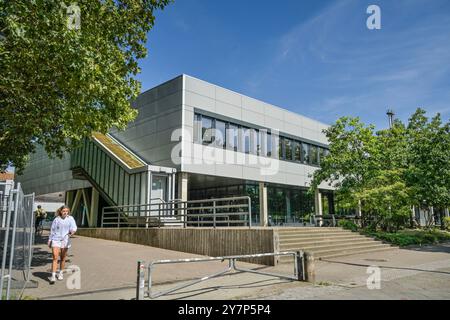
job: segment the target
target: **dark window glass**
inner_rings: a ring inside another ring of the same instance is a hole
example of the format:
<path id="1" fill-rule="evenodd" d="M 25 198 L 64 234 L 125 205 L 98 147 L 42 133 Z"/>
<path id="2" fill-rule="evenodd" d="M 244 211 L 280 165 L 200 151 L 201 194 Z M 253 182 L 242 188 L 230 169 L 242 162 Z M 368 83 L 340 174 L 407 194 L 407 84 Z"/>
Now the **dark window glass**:
<path id="1" fill-rule="evenodd" d="M 213 139 L 212 133 L 213 125 L 213 119 L 209 117 L 203 116 L 202 117 L 202 131 L 203 143 L 212 143 Z"/>
<path id="2" fill-rule="evenodd" d="M 256 155 L 258 155 L 258 156 L 262 154 L 262 148 L 261 143 L 262 139 L 261 135 L 264 133 L 259 131 L 260 130 L 255 130 L 256 142 Z"/>
<path id="3" fill-rule="evenodd" d="M 311 145 L 310 148 L 310 163 L 313 165 L 317 165 L 319 164 L 318 151 L 318 147 L 313 145 Z"/>
<path id="4" fill-rule="evenodd" d="M 319 147 L 319 164 L 321 163 L 323 159 L 326 155 L 326 151 L 327 151 L 325 148 Z"/>
<path id="5" fill-rule="evenodd" d="M 227 133 L 227 139 L 226 144 L 227 142 L 227 148 L 231 150 L 238 151 L 239 145 L 238 140 L 239 142 L 239 126 L 230 123 L 228 126 Z"/>
<path id="6" fill-rule="evenodd" d="M 284 138 L 280 137 L 279 136 L 278 143 L 278 151 L 279 159 L 285 160 L 284 159 Z"/>
<path id="7" fill-rule="evenodd" d="M 223 148 L 225 146 L 226 138 L 226 123 L 222 121 L 218 120 L 215 120 L 215 136 L 214 141 L 215 139 L 216 146 Z"/>
<path id="8" fill-rule="evenodd" d="M 266 154 L 267 157 L 272 157 L 272 136 L 269 132 L 267 135 L 267 139 Z"/>
<path id="9" fill-rule="evenodd" d="M 294 150 L 294 160 L 298 162 L 301 162 L 301 144 L 299 142 L 295 142 L 294 147 L 295 145 Z"/>
<path id="10" fill-rule="evenodd" d="M 284 139 L 285 153 L 285 159 L 287 160 L 291 160 L 293 159 L 292 154 L 292 140 L 287 138 Z"/>
<path id="11" fill-rule="evenodd" d="M 242 150 L 246 153 L 250 153 L 250 129 L 248 128 L 243 127 L 242 130 L 243 140 L 243 144 L 244 150 Z"/>
<path id="12" fill-rule="evenodd" d="M 306 143 L 302 143 L 302 159 L 304 164 L 309 164 L 310 162 L 309 149 L 309 145 Z"/>
<path id="13" fill-rule="evenodd" d="M 193 138 L 194 142 L 201 142 L 201 115 L 199 114 L 195 114 L 194 119 L 194 127 Z"/>

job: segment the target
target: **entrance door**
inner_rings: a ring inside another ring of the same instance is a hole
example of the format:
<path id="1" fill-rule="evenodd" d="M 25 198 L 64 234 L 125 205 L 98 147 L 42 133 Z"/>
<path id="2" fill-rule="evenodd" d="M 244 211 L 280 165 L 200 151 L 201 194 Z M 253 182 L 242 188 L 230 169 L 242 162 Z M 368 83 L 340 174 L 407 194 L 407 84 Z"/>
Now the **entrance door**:
<path id="1" fill-rule="evenodd" d="M 152 182 L 151 201 L 152 205 L 151 206 L 151 215 L 159 215 L 164 216 L 168 214 L 166 205 L 167 199 L 167 190 L 168 180 L 167 182 L 168 177 L 161 175 L 152 175 Z"/>

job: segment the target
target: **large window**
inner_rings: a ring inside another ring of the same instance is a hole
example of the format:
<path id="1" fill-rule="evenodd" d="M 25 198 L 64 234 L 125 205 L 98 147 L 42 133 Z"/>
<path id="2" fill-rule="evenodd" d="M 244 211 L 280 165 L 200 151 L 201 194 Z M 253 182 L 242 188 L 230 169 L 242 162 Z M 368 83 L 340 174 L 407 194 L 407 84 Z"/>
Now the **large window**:
<path id="1" fill-rule="evenodd" d="M 231 150 L 238 151 L 239 149 L 239 126 L 232 124 L 228 124 L 227 134 L 227 138 L 226 142 L 227 148 Z"/>
<path id="2" fill-rule="evenodd" d="M 243 152 L 246 153 L 250 153 L 250 129 L 248 128 L 242 127 L 242 131 L 243 147 L 244 147 Z"/>
<path id="3" fill-rule="evenodd" d="M 224 122 L 219 120 L 215 120 L 215 139 L 216 146 L 217 146 L 221 148 L 225 147 L 226 139 L 226 123 Z"/>
<path id="4" fill-rule="evenodd" d="M 280 160 L 300 162 L 305 164 L 319 166 L 321 160 L 329 153 L 328 149 L 313 144 L 295 140 L 285 137 L 271 134 L 270 130 L 245 127 L 237 124 L 195 113 L 194 118 L 194 128 L 193 137 L 195 142 L 207 144 L 213 144 L 217 147 L 242 152 L 254 154 L 260 156 L 272 157 L 278 154 Z"/>
<path id="5" fill-rule="evenodd" d="M 267 133 L 267 137 L 266 152 L 266 156 L 268 157 L 272 157 L 272 150 L 273 146 L 272 141 L 272 135 L 269 133 Z"/>
<path id="6" fill-rule="evenodd" d="M 284 139 L 283 137 L 279 137 L 278 142 L 278 156 L 280 160 L 283 160 L 284 158 Z"/>
<path id="7" fill-rule="evenodd" d="M 202 142 L 206 144 L 212 143 L 213 139 L 213 119 L 209 117 L 203 116 L 202 117 Z"/>
<path id="8" fill-rule="evenodd" d="M 300 143 L 296 141 L 294 144 L 294 149 L 293 147 L 294 153 L 294 160 L 297 162 L 301 162 L 301 143 Z"/>
<path id="9" fill-rule="evenodd" d="M 311 145 L 310 146 L 310 164 L 315 165 L 319 165 L 318 148 L 317 146 Z"/>
<path id="10" fill-rule="evenodd" d="M 302 160 L 304 164 L 310 164 L 309 148 L 309 144 L 303 143 L 302 144 Z"/>
<path id="11" fill-rule="evenodd" d="M 292 154 L 292 140 L 290 139 L 285 138 L 284 140 L 285 152 L 285 160 L 291 160 L 293 159 Z"/>
<path id="12" fill-rule="evenodd" d="M 197 114 L 195 114 L 194 117 L 194 127 L 193 138 L 194 142 L 198 142 L 201 141 L 202 133 L 202 129 L 201 131 L 202 126 L 201 119 L 201 115 Z"/>

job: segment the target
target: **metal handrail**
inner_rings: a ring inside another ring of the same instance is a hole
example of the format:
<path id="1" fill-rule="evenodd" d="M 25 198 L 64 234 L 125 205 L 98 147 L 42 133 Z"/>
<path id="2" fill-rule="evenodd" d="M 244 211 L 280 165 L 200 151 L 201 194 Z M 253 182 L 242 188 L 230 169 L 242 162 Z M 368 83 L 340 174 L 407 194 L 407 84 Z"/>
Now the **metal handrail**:
<path id="1" fill-rule="evenodd" d="M 118 206 L 106 207 L 102 208 L 102 227 L 108 226 L 113 227 L 130 226 L 134 226 L 138 227 L 142 225 L 148 227 L 156 221 L 159 228 L 165 223 L 164 219 L 175 218 L 175 221 L 165 221 L 172 224 L 176 223 L 181 224 L 185 227 L 195 224 L 211 224 L 215 228 L 219 224 L 245 224 L 251 228 L 252 221 L 251 212 L 251 198 L 247 196 L 220 198 L 197 200 L 184 201 L 177 199 L 171 200 L 164 202 Z M 236 220 L 230 220 L 234 216 L 246 216 L 249 218 L 245 220 L 240 219 Z M 212 218 L 211 221 L 200 221 L 201 218 Z M 151 200 L 161 200 L 163 199 L 155 198 Z M 202 207 L 201 204 L 208 204 Z M 227 209 L 232 211 L 227 213 Z M 226 218 L 224 221 L 220 218 Z M 222 203 L 228 202 L 227 205 Z"/>
<path id="2" fill-rule="evenodd" d="M 137 266 L 137 275 L 136 300 L 141 300 L 147 297 L 154 299 L 173 292 L 215 277 L 221 276 L 231 271 L 247 272 L 261 275 L 277 277 L 279 278 L 298 281 L 302 281 L 306 280 L 305 274 L 304 255 L 303 251 L 288 251 L 284 252 L 280 252 L 255 254 L 224 256 L 220 257 L 194 258 L 187 259 L 161 260 L 154 261 L 146 265 L 144 261 L 138 261 Z M 228 266 L 226 270 L 188 282 L 167 290 L 156 293 L 152 293 L 152 271 L 156 265 L 205 262 L 220 261 L 222 262 L 228 260 Z M 292 256 L 294 261 L 294 276 L 269 272 L 265 272 L 246 268 L 239 268 L 235 265 L 238 259 L 243 259 L 269 257 L 272 256 Z M 145 272 L 146 268 L 148 276 L 147 287 L 145 287 Z"/>

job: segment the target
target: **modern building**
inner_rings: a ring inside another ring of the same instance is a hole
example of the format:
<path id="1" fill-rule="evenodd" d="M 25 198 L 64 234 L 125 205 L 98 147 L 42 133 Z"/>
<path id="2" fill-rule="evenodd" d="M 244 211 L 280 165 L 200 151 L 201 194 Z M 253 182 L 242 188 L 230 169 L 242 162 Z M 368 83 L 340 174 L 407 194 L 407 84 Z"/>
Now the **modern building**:
<path id="1" fill-rule="evenodd" d="M 324 215 L 334 213 L 333 192 L 327 184 L 322 184 L 314 195 L 307 192 L 312 173 L 319 167 L 322 157 L 327 154 L 327 140 L 322 131 L 327 125 L 309 118 L 186 75 L 181 75 L 141 94 L 132 104 L 139 112 L 138 117 L 124 131 L 112 130 L 105 135 L 99 133 L 84 141 L 82 146 L 62 159 L 50 159 L 41 147 L 32 155 L 29 165 L 18 179 L 26 193 L 35 192 L 36 196 L 54 193 L 65 193 L 65 202 L 71 206 L 80 224 L 91 227 L 100 226 L 102 207 L 147 204 L 157 199 L 164 203 L 175 199 L 188 200 L 231 197 L 247 195 L 251 197 L 253 222 L 263 225 L 309 222 L 312 215 Z"/>

